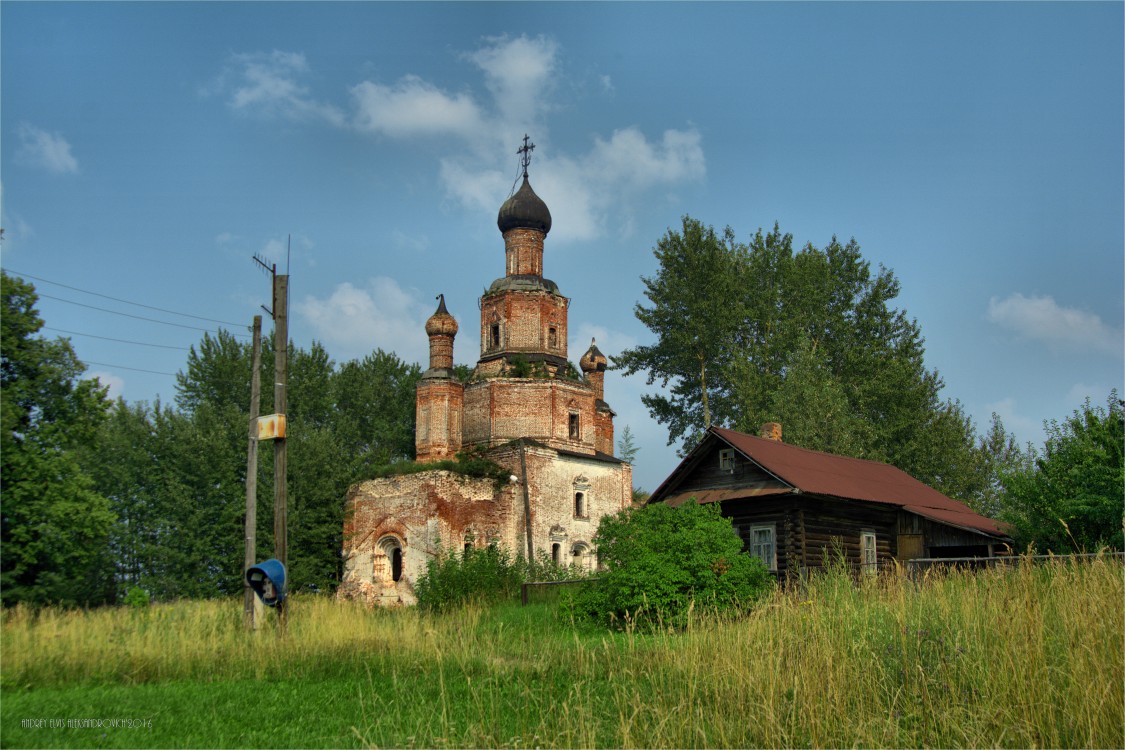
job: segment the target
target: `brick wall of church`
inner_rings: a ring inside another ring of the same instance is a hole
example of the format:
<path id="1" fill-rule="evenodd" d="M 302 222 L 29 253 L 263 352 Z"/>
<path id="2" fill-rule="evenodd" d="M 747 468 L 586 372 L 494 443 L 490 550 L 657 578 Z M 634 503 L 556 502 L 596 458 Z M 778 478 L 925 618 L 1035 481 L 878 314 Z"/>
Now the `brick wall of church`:
<path id="1" fill-rule="evenodd" d="M 489 295 L 481 299 L 481 357 L 502 351 L 521 352 L 546 352 L 563 358 L 567 357 L 567 302 L 565 298 L 548 292 L 510 292 Z M 551 335 L 552 327 L 556 332 Z M 500 326 L 496 331 L 493 326 Z"/>
<path id="2" fill-rule="evenodd" d="M 451 379 L 424 379 L 417 386 L 415 435 L 416 441 L 416 460 L 423 462 L 437 461 L 453 457 L 462 448 L 462 430 L 464 387 L 461 383 Z"/>
<path id="3" fill-rule="evenodd" d="M 616 513 L 630 505 L 632 484 L 631 467 L 626 464 L 559 454 L 552 450 L 529 445 L 525 448 L 529 490 L 532 500 L 532 539 L 536 556 L 542 551 L 550 556 L 553 544 L 559 544 L 560 563 L 576 562 L 592 569 L 595 564 L 593 538 L 602 517 Z M 519 452 L 513 445 L 493 454 L 498 461 L 512 468 L 513 474 L 520 475 Z M 521 529 L 516 530 L 520 537 L 518 550 L 526 552 L 526 537 Z M 576 546 L 585 546 L 587 555 L 576 560 L 573 554 Z M 522 503 L 522 495 L 518 495 L 515 500 Z"/>
<path id="4" fill-rule="evenodd" d="M 542 276 L 542 265 L 545 235 L 540 231 L 528 228 L 513 228 L 504 233 L 506 264 L 506 275 L 531 275 Z"/>
<path id="5" fill-rule="evenodd" d="M 493 446 L 520 437 L 526 437 L 545 442 L 554 447 L 581 452 L 592 452 L 595 442 L 595 415 L 593 390 L 582 382 L 552 379 L 494 378 L 469 384 L 465 388 L 462 441 L 465 445 L 482 444 Z M 577 438 L 571 435 L 572 423 L 577 430 Z M 572 422 L 572 415 L 577 417 L 576 423 Z"/>
<path id="6" fill-rule="evenodd" d="M 492 540 L 514 549 L 522 527 L 522 494 L 519 503 L 514 502 L 516 485 L 508 485 L 498 491 L 492 479 L 475 479 L 445 471 L 428 471 L 423 473 L 365 481 L 352 486 L 346 501 L 346 517 L 344 531 L 344 573 L 338 596 L 382 604 L 415 604 L 414 584 L 425 570 L 428 561 L 445 549 L 462 550 L 468 534 L 476 545 L 483 545 Z M 401 575 L 398 581 L 393 580 L 389 550 L 396 546 L 402 551 Z"/>

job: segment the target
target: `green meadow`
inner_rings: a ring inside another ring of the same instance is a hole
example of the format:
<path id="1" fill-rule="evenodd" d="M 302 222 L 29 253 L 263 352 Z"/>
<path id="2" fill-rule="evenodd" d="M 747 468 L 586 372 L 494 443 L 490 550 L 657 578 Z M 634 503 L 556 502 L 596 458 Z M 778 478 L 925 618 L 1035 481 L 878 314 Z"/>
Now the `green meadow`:
<path id="1" fill-rule="evenodd" d="M 373 611 L 326 597 L 293 597 L 288 634 L 279 639 L 272 619 L 256 634 L 243 629 L 240 600 L 185 601 L 134 609 L 63 610 L 14 608 L 3 611 L 1 744 L 5 747 L 1061 747 L 1125 747 L 1124 572 L 1120 558 L 1082 562 L 1022 563 L 1007 569 L 929 574 L 918 581 L 891 574 L 858 582 L 834 572 L 774 595 L 743 619 L 719 619 L 699 611 L 686 630 L 609 632 L 569 622 L 553 604 L 470 607 L 433 617 L 415 610 Z"/>

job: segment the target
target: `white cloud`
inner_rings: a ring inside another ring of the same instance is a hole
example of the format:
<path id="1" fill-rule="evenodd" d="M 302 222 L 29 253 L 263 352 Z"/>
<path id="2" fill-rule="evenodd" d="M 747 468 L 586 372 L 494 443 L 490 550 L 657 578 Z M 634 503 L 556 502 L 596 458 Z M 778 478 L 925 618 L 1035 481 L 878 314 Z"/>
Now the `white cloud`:
<path id="1" fill-rule="evenodd" d="M 512 178 L 496 170 L 475 168 L 459 159 L 442 159 L 440 163 L 440 179 L 449 194 L 463 205 L 475 211 L 484 210 L 492 211 L 500 208 L 496 196 L 504 196 L 510 187 Z"/>
<path id="2" fill-rule="evenodd" d="M 328 105 L 316 102 L 299 80 L 309 72 L 304 55 L 276 51 L 267 55 L 235 55 L 241 85 L 232 93 L 231 106 L 237 109 L 279 112 L 294 118 L 316 116 L 337 126 L 397 139 L 440 135 L 456 139 L 447 155 L 439 158 L 439 179 L 448 197 L 472 211 L 495 210 L 511 188 L 516 174 L 515 146 L 526 132 L 534 135 L 540 146 L 532 173 L 537 192 L 548 202 L 555 220 L 552 238 L 557 241 L 591 240 L 610 231 L 628 235 L 633 225 L 633 207 L 650 198 L 650 192 L 702 179 L 707 171 L 701 135 L 695 128 L 665 130 L 658 139 L 651 139 L 635 125 L 614 130 L 607 138 L 595 135 L 586 153 L 575 155 L 552 151 L 544 115 L 556 106 L 553 99 L 561 75 L 560 46 L 549 37 L 488 37 L 478 49 L 462 56 L 482 74 L 487 96 L 444 90 L 416 75 L 405 75 L 393 84 L 366 79 L 351 88 L 352 109 L 348 116 Z M 600 82 L 606 90 L 612 90 L 612 81 L 605 75 Z M 612 217 L 599 207 L 613 205 Z"/>
<path id="3" fill-rule="evenodd" d="M 234 71 L 227 71 L 215 87 L 221 91 L 230 90 L 229 105 L 235 110 L 281 116 L 297 120 L 323 120 L 338 126 L 345 124 L 345 114 L 333 105 L 317 101 L 310 96 L 308 87 L 298 80 L 310 71 L 303 54 L 275 50 L 269 53 L 250 53 L 231 55 L 231 61 Z M 237 83 L 230 85 L 227 79 L 233 74 Z"/>
<path id="4" fill-rule="evenodd" d="M 97 379 L 103 387 L 108 387 L 108 396 L 112 401 L 122 397 L 125 384 L 124 379 L 114 374 L 102 371 L 92 371 L 86 374 L 86 379 Z"/>
<path id="5" fill-rule="evenodd" d="M 483 116 L 476 102 L 467 93 L 449 94 L 413 75 L 407 75 L 392 87 L 365 80 L 351 89 L 356 109 L 354 124 L 360 131 L 387 135 L 393 137 L 404 137 L 418 135 L 456 135 L 467 138 L 477 137 L 484 131 L 482 127 Z"/>
<path id="6" fill-rule="evenodd" d="M 1082 310 L 1060 306 L 1051 296 L 1036 296 L 1026 297 L 1019 293 L 1014 293 L 1005 299 L 990 298 L 986 318 L 991 322 L 1013 331 L 1021 337 L 1044 342 L 1053 349 L 1083 350 L 1119 354 L 1123 348 L 1122 331 L 1114 329 L 1102 321 L 1098 315 Z"/>
<path id="7" fill-rule="evenodd" d="M 422 254 L 427 252 L 430 247 L 430 242 L 429 237 L 423 234 L 419 235 L 412 235 L 396 229 L 391 233 L 392 241 L 398 250 L 408 252 L 411 254 Z"/>
<path id="8" fill-rule="evenodd" d="M 20 145 L 16 155 L 19 161 L 30 166 L 41 168 L 55 174 L 72 174 L 78 172 L 78 162 L 71 153 L 71 144 L 59 134 L 53 134 L 27 123 L 22 123 L 18 130 Z"/>
<path id="9" fill-rule="evenodd" d="M 1008 397 L 985 405 L 986 411 L 990 414 L 998 414 L 1007 432 L 1015 435 L 1022 441 L 1026 441 L 1028 436 L 1038 434 L 1042 427 L 1041 423 L 1017 411 L 1016 400 L 1012 397 Z M 982 432 L 988 429 L 988 423 L 977 426 Z"/>
<path id="10" fill-rule="evenodd" d="M 652 143 L 635 126 L 621 130 L 615 130 L 608 142 L 597 137 L 592 151 L 586 158 L 591 174 L 595 169 L 603 171 L 609 182 L 628 184 L 643 189 L 658 185 L 670 184 L 701 178 L 705 173 L 705 164 L 699 131 L 666 130 L 659 145 Z"/>
<path id="11" fill-rule="evenodd" d="M 34 229 L 24 220 L 19 215 L 10 213 L 7 209 L 7 203 L 3 199 L 3 186 L 0 182 L 0 226 L 3 230 L 2 236 L 4 241 L 0 245 L 4 254 L 9 255 L 17 249 L 21 240 L 34 236 Z"/>
<path id="12" fill-rule="evenodd" d="M 346 359 L 365 356 L 378 348 L 393 352 L 406 361 L 415 361 L 425 365 L 428 357 L 428 347 L 424 329 L 425 322 L 432 310 L 420 301 L 416 291 L 402 289 L 394 279 L 380 276 L 369 279 L 365 286 L 358 287 L 349 282 L 340 283 L 327 298 L 306 297 L 296 307 L 297 311 L 312 327 L 317 338 L 325 342 L 338 357 Z"/>
<path id="13" fill-rule="evenodd" d="M 493 97 L 500 122 L 517 129 L 530 127 L 547 104 L 547 96 L 553 85 L 553 75 L 557 67 L 558 44 L 552 40 L 540 35 L 534 39 L 522 36 L 513 39 L 504 36 L 488 39 L 490 44 L 467 56 L 485 75 L 485 83 Z"/>
<path id="14" fill-rule="evenodd" d="M 1079 382 L 1072 386 L 1068 391 L 1065 397 L 1065 403 L 1069 405 L 1071 411 L 1081 408 L 1088 397 L 1093 405 L 1102 405 L 1113 387 L 1102 384 L 1093 385 Z"/>

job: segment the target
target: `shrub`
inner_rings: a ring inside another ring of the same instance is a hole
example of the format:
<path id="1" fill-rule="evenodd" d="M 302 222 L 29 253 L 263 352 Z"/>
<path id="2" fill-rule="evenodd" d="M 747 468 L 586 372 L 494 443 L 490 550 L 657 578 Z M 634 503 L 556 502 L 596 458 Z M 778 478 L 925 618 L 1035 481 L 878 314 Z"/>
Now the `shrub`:
<path id="1" fill-rule="evenodd" d="M 650 627 L 661 623 L 675 627 L 686 625 L 692 607 L 723 613 L 744 611 L 776 585 L 764 562 L 742 552 L 742 543 L 728 519 L 721 516 L 717 505 L 702 506 L 692 501 L 678 508 L 657 504 L 627 510 L 603 519 L 594 540 L 605 568 L 597 580 L 574 595 L 567 606 L 574 615 L 619 627 L 629 622 L 643 623 Z"/>
<path id="2" fill-rule="evenodd" d="M 123 600 L 125 605 L 134 608 L 144 608 L 149 606 L 150 602 L 150 596 L 147 591 L 137 586 L 133 586 L 128 589 Z"/>
<path id="3" fill-rule="evenodd" d="M 427 563 L 427 569 L 415 584 L 415 592 L 420 608 L 426 611 L 439 612 L 468 603 L 490 604 L 519 597 L 521 584 L 530 581 L 558 581 L 580 576 L 575 569 L 557 565 L 541 550 L 536 560 L 528 562 L 522 555 L 513 558 L 508 551 L 494 544 L 483 548 L 471 548 L 461 552 L 449 550 Z"/>

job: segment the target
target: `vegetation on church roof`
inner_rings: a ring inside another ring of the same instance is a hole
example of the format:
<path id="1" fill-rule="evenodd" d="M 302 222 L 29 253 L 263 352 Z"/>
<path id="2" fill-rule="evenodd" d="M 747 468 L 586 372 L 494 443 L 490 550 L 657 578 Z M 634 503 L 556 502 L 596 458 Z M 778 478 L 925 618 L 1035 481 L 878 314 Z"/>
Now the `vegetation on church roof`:
<path id="1" fill-rule="evenodd" d="M 506 377 L 567 380 L 581 383 L 585 381 L 578 369 L 568 360 L 552 374 L 546 362 L 542 360 L 532 361 L 522 354 L 515 354 L 509 361 L 506 368 L 496 377 Z"/>
<path id="2" fill-rule="evenodd" d="M 468 448 L 459 452 L 455 459 L 424 463 L 413 461 L 404 461 L 371 468 L 369 479 L 375 479 L 396 476 L 402 476 L 430 471 L 446 471 L 473 478 L 492 479 L 498 490 L 509 482 L 510 471 L 487 458 L 478 450 Z"/>

